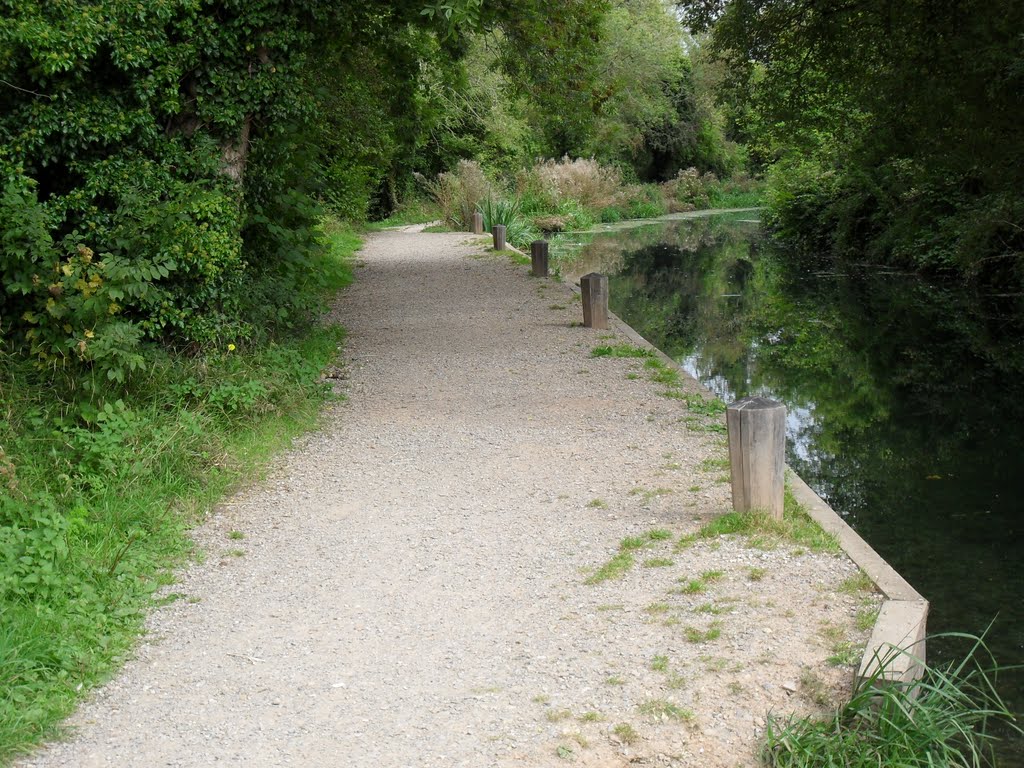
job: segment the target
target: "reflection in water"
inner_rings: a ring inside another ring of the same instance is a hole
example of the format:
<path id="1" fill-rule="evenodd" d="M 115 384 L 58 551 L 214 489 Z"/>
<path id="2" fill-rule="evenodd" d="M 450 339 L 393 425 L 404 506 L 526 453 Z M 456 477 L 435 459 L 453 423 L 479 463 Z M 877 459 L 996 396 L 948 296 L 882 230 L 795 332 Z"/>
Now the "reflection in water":
<path id="1" fill-rule="evenodd" d="M 1020 558 L 1024 517 L 1024 339 L 1021 307 L 992 304 L 1019 298 L 977 297 L 962 289 L 876 268 L 820 273 L 785 266 L 753 226 L 721 216 L 600 235 L 583 248 L 569 273 L 609 272 L 612 309 L 727 402 L 754 393 L 784 401 L 788 408 L 788 462 L 933 604 L 929 630 L 982 632 L 997 617 L 988 639 L 1003 665 L 1024 662 L 1024 617 L 1021 610 L 1024 579 Z M 1019 673 L 1003 677 L 1003 693 L 1011 708 L 1021 709 L 1024 680 Z M 957 651 L 940 643 L 928 646 L 933 659 Z M 1019 746 L 1003 763 L 1024 764 Z"/>

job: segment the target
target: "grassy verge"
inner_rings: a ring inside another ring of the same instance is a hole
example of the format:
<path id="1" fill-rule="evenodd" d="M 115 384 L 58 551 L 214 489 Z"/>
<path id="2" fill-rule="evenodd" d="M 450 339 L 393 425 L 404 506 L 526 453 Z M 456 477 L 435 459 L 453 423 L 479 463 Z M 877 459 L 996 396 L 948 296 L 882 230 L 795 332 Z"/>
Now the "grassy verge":
<path id="1" fill-rule="evenodd" d="M 769 515 L 752 512 L 732 512 L 721 515 L 705 525 L 695 534 L 683 536 L 676 544 L 677 551 L 681 551 L 701 539 L 711 539 L 719 536 L 736 534 L 745 537 L 752 547 L 763 549 L 772 549 L 785 542 L 799 545 L 813 552 L 839 554 L 841 548 L 835 536 L 823 530 L 808 514 L 795 498 L 788 485 L 785 490 L 783 518 L 778 521 Z"/>
<path id="2" fill-rule="evenodd" d="M 313 426 L 329 392 L 321 380 L 321 369 L 335 358 L 343 335 L 339 328 L 318 327 L 254 348 L 227 347 L 197 356 L 151 350 L 146 370 L 117 391 L 86 391 L 71 377 L 54 379 L 23 360 L 0 353 L 0 765 L 58 732 L 60 723 L 82 696 L 117 669 L 140 633 L 144 611 L 154 605 L 153 592 L 172 580 L 171 569 L 193 554 L 187 532 L 227 491 L 258 474 L 270 455 Z M 349 258 L 360 239 L 343 225 L 329 224 L 323 230 L 327 246 L 322 267 L 332 291 L 350 281 Z"/>

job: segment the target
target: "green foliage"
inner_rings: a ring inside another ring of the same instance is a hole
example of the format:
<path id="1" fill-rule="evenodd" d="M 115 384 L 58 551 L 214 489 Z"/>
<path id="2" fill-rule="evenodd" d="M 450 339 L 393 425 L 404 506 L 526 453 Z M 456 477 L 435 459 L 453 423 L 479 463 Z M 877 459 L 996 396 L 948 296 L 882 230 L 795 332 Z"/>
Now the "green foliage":
<path id="1" fill-rule="evenodd" d="M 652 357 L 654 353 L 649 349 L 626 343 L 611 345 L 600 345 L 594 348 L 591 352 L 591 357 L 607 357 L 648 358 Z"/>
<path id="2" fill-rule="evenodd" d="M 878 658 L 878 671 L 858 685 L 852 700 L 827 721 L 792 718 L 785 722 L 771 716 L 765 732 L 764 762 L 780 768 L 800 768 L 824 765 L 850 766 L 856 768 L 881 765 L 978 767 L 995 764 L 993 726 L 998 722 L 1020 733 L 1013 716 L 994 689 L 997 668 L 982 639 L 964 635 L 947 635 L 971 641 L 972 647 L 962 659 L 944 666 L 926 666 L 921 679 L 907 685 L 888 681 L 887 671 L 905 656 L 914 652 L 914 648 L 894 649 Z"/>
<path id="3" fill-rule="evenodd" d="M 608 562 L 603 565 L 592 575 L 586 581 L 587 584 L 598 584 L 608 580 L 620 579 L 632 568 L 635 563 L 635 557 L 628 551 L 621 551 L 614 555 Z"/>
<path id="4" fill-rule="evenodd" d="M 185 529 L 239 479 L 248 476 L 270 451 L 287 444 L 291 435 L 312 424 L 326 393 L 319 371 L 335 357 L 341 336 L 337 328 L 314 327 L 301 336 L 280 335 L 257 346 L 231 344 L 199 354 L 146 352 L 146 366 L 121 385 L 99 377 L 86 386 L 74 376 L 56 376 L 28 360 L 0 351 L 0 642 L 0 665 L 5 683 L 0 688 L 0 762 L 48 736 L 80 697 L 121 662 L 138 631 L 154 590 L 169 580 L 168 568 L 181 562 L 191 549 Z M 346 257 L 359 242 L 345 227 L 328 222 L 321 229 L 332 250 L 320 264 L 334 288 L 349 279 Z"/>
<path id="5" fill-rule="evenodd" d="M 520 248 L 528 248 L 530 243 L 540 237 L 540 232 L 523 217 L 519 200 L 494 200 L 489 198 L 484 200 L 480 208 L 483 215 L 484 230 L 489 232 L 493 226 L 502 225 L 506 227 L 506 241 Z"/>
<path id="6" fill-rule="evenodd" d="M 806 258 L 874 260 L 934 273 L 950 273 L 999 285 L 1020 285 L 1024 277 L 1024 208 L 1022 201 L 1024 128 L 1017 118 L 1024 67 L 1019 31 L 1024 21 L 1024 7 L 1017 3 L 1000 9 L 983 3 L 891 4 L 877 0 L 844 6 L 806 1 L 751 3 L 710 1 L 690 4 L 692 22 L 713 26 L 711 47 L 729 64 L 729 91 L 749 107 L 761 157 L 782 162 L 772 170 L 771 219 L 791 252 Z"/>
<path id="7" fill-rule="evenodd" d="M 732 512 L 721 515 L 702 527 L 697 534 L 699 538 L 713 538 L 723 535 L 743 535 L 755 546 L 762 548 L 771 548 L 783 540 L 798 544 L 814 552 L 840 552 L 839 543 L 834 536 L 825 532 L 812 520 L 786 487 L 783 517 L 780 521 L 759 512 Z"/>

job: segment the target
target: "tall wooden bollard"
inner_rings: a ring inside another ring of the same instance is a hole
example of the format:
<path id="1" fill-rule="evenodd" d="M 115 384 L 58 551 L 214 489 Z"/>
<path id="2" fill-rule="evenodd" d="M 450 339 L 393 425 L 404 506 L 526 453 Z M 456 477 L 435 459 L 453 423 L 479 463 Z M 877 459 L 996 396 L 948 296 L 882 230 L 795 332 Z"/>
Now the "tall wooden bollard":
<path id="1" fill-rule="evenodd" d="M 471 221 L 471 233 L 478 235 L 483 234 L 484 231 L 483 226 L 483 214 L 478 211 L 472 214 Z"/>
<path id="2" fill-rule="evenodd" d="M 548 249 L 548 242 L 545 240 L 536 240 L 531 243 L 531 255 L 532 275 L 536 277 L 547 277 L 549 272 Z"/>
<path id="3" fill-rule="evenodd" d="M 492 228 L 493 246 L 495 250 L 501 251 L 505 249 L 506 239 L 506 225 L 494 225 Z"/>
<path id="4" fill-rule="evenodd" d="M 785 422 L 786 410 L 784 404 L 762 397 L 747 397 L 729 405 L 726 412 L 731 473 L 733 507 L 737 512 L 758 511 L 767 513 L 777 519 L 782 519 L 784 498 L 785 438 Z"/>
<path id="5" fill-rule="evenodd" d="M 580 281 L 583 311 L 583 323 L 585 327 L 599 329 L 608 329 L 608 280 L 606 276 L 598 273 L 591 273 L 582 277 Z"/>

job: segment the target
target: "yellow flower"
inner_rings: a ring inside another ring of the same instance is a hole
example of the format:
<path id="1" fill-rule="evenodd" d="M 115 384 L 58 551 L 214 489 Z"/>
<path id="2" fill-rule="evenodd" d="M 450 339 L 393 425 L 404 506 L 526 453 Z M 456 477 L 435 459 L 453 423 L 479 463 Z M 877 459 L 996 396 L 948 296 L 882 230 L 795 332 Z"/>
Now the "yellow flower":
<path id="1" fill-rule="evenodd" d="M 236 345 L 232 344 L 234 343 L 229 343 L 227 346 L 228 351 L 233 351 L 236 349 Z"/>
<path id="2" fill-rule="evenodd" d="M 86 338 L 90 339 L 94 338 L 94 332 L 91 330 L 85 330 L 84 334 Z"/>

